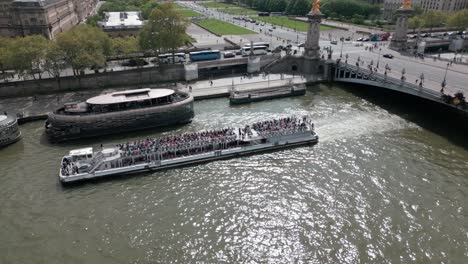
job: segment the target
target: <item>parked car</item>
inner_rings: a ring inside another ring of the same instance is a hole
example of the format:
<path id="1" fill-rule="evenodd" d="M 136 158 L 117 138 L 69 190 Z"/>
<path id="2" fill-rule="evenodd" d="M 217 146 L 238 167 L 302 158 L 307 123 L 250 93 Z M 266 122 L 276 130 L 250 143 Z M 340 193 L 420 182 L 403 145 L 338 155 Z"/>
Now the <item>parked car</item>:
<path id="1" fill-rule="evenodd" d="M 370 39 L 368 38 L 364 38 L 363 41 L 366 42 L 370 41 Z"/>
<path id="2" fill-rule="evenodd" d="M 345 38 L 346 41 L 350 41 L 351 39 L 351 37 L 349 37 Z"/>
<path id="3" fill-rule="evenodd" d="M 383 57 L 386 58 L 393 59 L 394 56 L 391 54 L 384 54 Z"/>
<path id="4" fill-rule="evenodd" d="M 228 51 L 224 52 L 224 58 L 232 58 L 236 56 L 234 52 L 233 52 Z"/>
<path id="5" fill-rule="evenodd" d="M 356 40 L 358 41 L 363 41 L 364 39 L 365 38 L 361 37 Z"/>
<path id="6" fill-rule="evenodd" d="M 298 46 L 299 48 L 304 47 L 305 47 L 305 43 L 300 43 Z"/>
<path id="7" fill-rule="evenodd" d="M 268 30 L 271 32 L 274 30 L 271 28 Z"/>
<path id="8" fill-rule="evenodd" d="M 330 43 L 334 45 L 337 45 L 338 43 L 338 41 L 336 40 L 332 40 Z"/>

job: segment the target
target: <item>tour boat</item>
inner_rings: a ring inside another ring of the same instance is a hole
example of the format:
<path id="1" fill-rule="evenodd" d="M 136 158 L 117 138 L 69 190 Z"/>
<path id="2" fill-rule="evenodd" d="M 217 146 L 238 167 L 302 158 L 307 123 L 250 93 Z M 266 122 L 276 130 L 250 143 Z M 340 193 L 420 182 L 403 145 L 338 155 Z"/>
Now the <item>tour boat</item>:
<path id="1" fill-rule="evenodd" d="M 190 94 L 170 89 L 151 89 L 147 88 L 122 91 L 105 94 L 90 98 L 84 102 L 67 103 L 61 108 L 49 114 L 46 123 L 46 133 L 52 141 L 61 141 L 86 137 L 90 137 L 114 133 L 137 130 L 181 124 L 190 122 L 194 115 L 193 106 L 194 99 Z"/>
<path id="2" fill-rule="evenodd" d="M 6 113 L 4 114 L 0 114 L 0 147 L 6 146 L 11 144 L 21 139 L 21 133 L 18 126 L 17 118 Z"/>
<path id="3" fill-rule="evenodd" d="M 228 158 L 232 158 L 255 153 L 308 144 L 314 144 L 318 142 L 319 137 L 314 131 L 314 126 L 309 117 L 298 118 L 294 117 L 283 118 L 283 119 L 264 121 L 240 128 L 230 128 L 162 137 L 158 138 L 149 138 L 102 148 L 98 151 L 94 151 L 92 147 L 71 150 L 68 155 L 62 157 L 59 179 L 62 183 L 67 183 L 99 178 L 116 175 L 125 175 L 138 172 L 163 170 L 188 165 Z"/>

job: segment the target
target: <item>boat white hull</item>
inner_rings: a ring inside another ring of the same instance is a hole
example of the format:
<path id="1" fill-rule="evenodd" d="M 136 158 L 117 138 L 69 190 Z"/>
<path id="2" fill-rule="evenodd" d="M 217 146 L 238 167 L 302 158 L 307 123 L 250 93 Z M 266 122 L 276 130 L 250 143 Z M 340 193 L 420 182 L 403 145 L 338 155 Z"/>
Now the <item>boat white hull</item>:
<path id="1" fill-rule="evenodd" d="M 291 137 L 283 137 L 278 141 L 240 147 L 213 151 L 195 155 L 163 160 L 154 162 L 144 163 L 128 166 L 108 169 L 96 171 L 92 173 L 84 173 L 65 176 L 59 171 L 59 178 L 62 183 L 68 183 L 86 180 L 101 178 L 108 176 L 114 176 L 118 175 L 149 171 L 153 171 L 169 169 L 173 168 L 218 160 L 248 155 L 256 153 L 297 146 L 308 144 L 314 144 L 318 142 L 318 136 L 309 132 L 305 132 L 298 135 L 291 135 Z"/>

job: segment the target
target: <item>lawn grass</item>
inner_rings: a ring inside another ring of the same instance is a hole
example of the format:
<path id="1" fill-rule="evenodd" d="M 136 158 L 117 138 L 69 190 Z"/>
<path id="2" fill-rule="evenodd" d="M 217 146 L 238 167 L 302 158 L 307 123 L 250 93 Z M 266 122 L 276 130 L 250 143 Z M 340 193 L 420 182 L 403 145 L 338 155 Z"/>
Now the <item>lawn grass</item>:
<path id="1" fill-rule="evenodd" d="M 200 19 L 195 21 L 193 21 L 200 25 L 213 32 L 220 35 L 234 35 L 253 34 L 257 34 L 257 33 L 241 27 L 216 19 Z"/>
<path id="2" fill-rule="evenodd" d="M 271 16 L 267 17 L 253 17 L 253 19 L 280 26 L 292 29 L 296 29 L 299 31 L 307 32 L 308 28 L 308 23 L 300 21 L 288 19 L 288 17 L 282 16 Z M 330 27 L 321 25 L 319 30 L 328 30 L 332 29 Z"/>
<path id="3" fill-rule="evenodd" d="M 218 11 L 229 14 L 236 15 L 255 15 L 258 13 L 255 10 L 246 8 L 239 7 L 237 8 L 223 8 L 216 10 Z"/>
<path id="4" fill-rule="evenodd" d="M 176 11 L 182 15 L 182 16 L 187 17 L 195 17 L 202 16 L 201 14 L 195 11 L 187 9 L 180 9 Z"/>
<path id="5" fill-rule="evenodd" d="M 186 9 L 187 7 L 181 5 L 176 3 L 172 3 L 175 9 Z"/>
<path id="6" fill-rule="evenodd" d="M 233 4 L 224 3 L 218 2 L 204 2 L 199 4 L 201 5 L 208 8 L 234 8 L 239 7 Z"/>

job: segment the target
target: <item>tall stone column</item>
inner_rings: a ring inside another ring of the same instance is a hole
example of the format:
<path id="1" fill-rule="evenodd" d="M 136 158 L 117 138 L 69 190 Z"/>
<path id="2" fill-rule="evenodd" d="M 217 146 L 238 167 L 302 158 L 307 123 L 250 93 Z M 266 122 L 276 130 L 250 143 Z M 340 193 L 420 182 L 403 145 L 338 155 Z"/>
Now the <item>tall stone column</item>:
<path id="1" fill-rule="evenodd" d="M 397 50 L 407 50 L 407 41 L 408 19 L 412 15 L 413 11 L 411 4 L 411 0 L 404 0 L 402 5 L 398 10 L 397 8 L 396 14 L 397 18 L 395 31 L 392 37 L 390 44 L 390 48 Z"/>
<path id="2" fill-rule="evenodd" d="M 320 59 L 320 51 L 319 53 L 320 48 L 319 44 L 320 32 L 320 26 L 323 15 L 320 11 L 320 5 L 319 7 L 320 0 L 315 0 L 313 6 L 312 10 L 307 14 L 309 26 L 307 34 L 307 37 L 304 48 L 305 49 L 304 56 L 308 59 Z"/>

